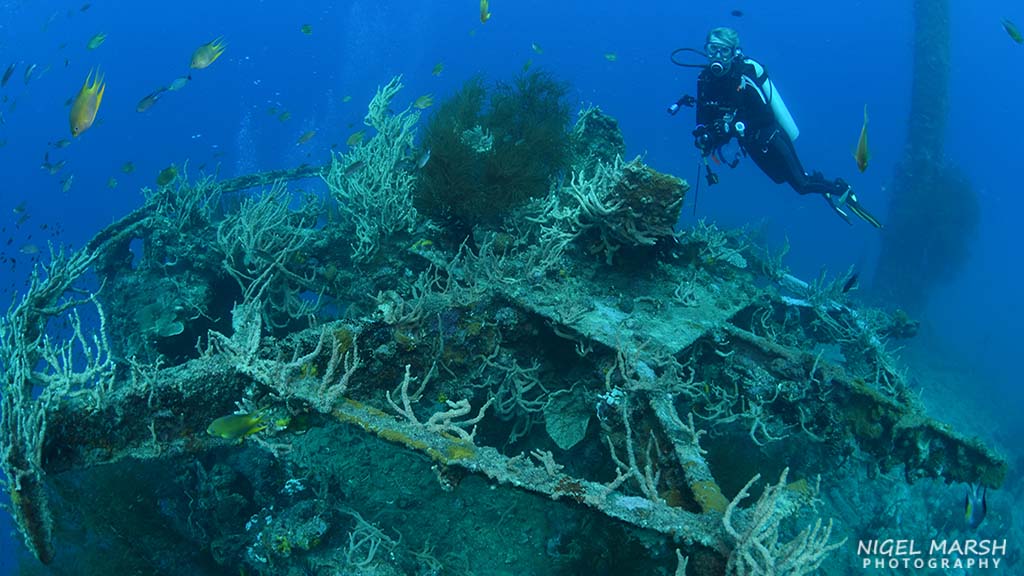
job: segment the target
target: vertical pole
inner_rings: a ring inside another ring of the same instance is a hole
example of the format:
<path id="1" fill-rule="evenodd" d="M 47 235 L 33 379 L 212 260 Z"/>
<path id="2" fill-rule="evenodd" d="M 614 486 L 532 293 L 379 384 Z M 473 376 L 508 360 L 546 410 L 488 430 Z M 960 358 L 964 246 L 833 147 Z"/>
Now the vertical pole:
<path id="1" fill-rule="evenodd" d="M 945 156 L 944 145 L 949 109 L 950 57 L 950 0 L 914 0 L 913 71 L 911 85 L 911 102 L 906 149 L 894 175 L 873 289 L 877 296 L 918 315 L 924 313 L 931 293 L 939 284 L 954 279 L 970 256 L 970 243 L 978 224 L 979 212 L 976 196 L 968 180 Z"/>

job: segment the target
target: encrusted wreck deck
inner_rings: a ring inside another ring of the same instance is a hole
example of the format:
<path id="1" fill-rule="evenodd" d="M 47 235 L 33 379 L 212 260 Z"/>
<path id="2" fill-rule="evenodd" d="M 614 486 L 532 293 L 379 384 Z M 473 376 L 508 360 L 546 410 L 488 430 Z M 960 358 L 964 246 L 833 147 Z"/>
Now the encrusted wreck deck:
<path id="1" fill-rule="evenodd" d="M 301 564 L 310 573 L 410 573 L 430 570 L 527 572 L 557 561 L 586 562 L 604 539 L 625 532 L 636 546 L 605 546 L 606 563 L 630 557 L 629 573 L 693 559 L 689 574 L 745 574 L 769 567 L 800 575 L 815 570 L 861 520 L 834 514 L 839 525 L 816 523 L 799 512 L 850 488 L 845 477 L 873 478 L 895 468 L 910 482 L 927 477 L 999 487 L 1007 470 L 1002 457 L 925 415 L 885 347 L 885 339 L 909 336 L 913 325 L 904 317 L 859 308 L 838 289 L 845 278 L 802 283 L 744 237 L 701 222 L 682 234 L 642 215 L 652 205 L 676 218 L 686 184 L 621 158 L 578 159 L 572 178 L 498 225 L 455 240 L 419 218 L 411 204 L 411 168 L 404 156 L 418 112 L 389 113 L 397 82 L 378 93 L 367 120 L 378 136 L 327 166 L 221 183 L 179 181 L 149 194 L 145 206 L 101 232 L 77 254 L 56 257 L 0 326 L 4 355 L 3 462 L 16 519 L 30 549 L 44 562 L 60 562 L 53 540 L 75 540 L 76 527 L 89 526 L 130 550 L 133 531 L 163 519 L 135 560 L 150 569 L 163 566 L 178 545 L 202 551 L 162 573 L 211 574 L 223 569 L 277 575 Z M 125 504 L 85 495 L 129 475 L 150 493 Z M 328 184 L 327 198 L 307 197 L 295 208 L 283 182 L 315 174 Z M 595 109 L 582 113 L 574 138 L 597 138 L 586 127 L 615 125 Z M 246 427 L 207 434 L 209 423 L 238 410 Z M 751 489 L 760 472 L 778 479 L 748 506 Z M 511 516 L 521 537 L 514 546 L 494 545 L 509 537 Z M 245 187 L 274 182 L 262 196 L 242 196 Z M 458 530 L 461 517 L 494 531 Z M 118 510 L 118 520 L 96 513 L 99 506 Z M 450 527 L 438 543 L 437 522 Z"/>

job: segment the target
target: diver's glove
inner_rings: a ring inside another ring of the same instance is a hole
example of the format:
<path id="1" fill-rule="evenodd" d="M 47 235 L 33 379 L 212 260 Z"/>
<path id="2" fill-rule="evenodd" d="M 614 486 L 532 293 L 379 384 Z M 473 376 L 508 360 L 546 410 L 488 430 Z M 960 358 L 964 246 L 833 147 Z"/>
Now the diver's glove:
<path id="1" fill-rule="evenodd" d="M 836 194 L 830 193 L 825 193 L 824 196 L 832 209 L 849 224 L 852 224 L 848 214 L 844 209 L 845 208 L 873 226 L 880 229 L 882 228 L 882 224 L 871 214 L 861 206 L 856 196 L 853 192 L 851 186 L 841 179 L 836 179 Z"/>

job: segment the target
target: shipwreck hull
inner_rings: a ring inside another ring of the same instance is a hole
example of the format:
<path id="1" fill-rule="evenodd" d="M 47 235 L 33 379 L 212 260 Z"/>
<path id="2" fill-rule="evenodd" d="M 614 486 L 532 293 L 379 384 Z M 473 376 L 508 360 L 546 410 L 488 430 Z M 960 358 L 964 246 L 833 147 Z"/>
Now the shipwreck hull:
<path id="1" fill-rule="evenodd" d="M 2 436 L 8 487 L 27 546 L 44 563 L 78 563 L 98 542 L 119 552 L 110 566 L 163 573 L 458 573 L 569 573 L 598 568 L 626 574 L 688 566 L 690 574 L 750 573 L 767 562 L 807 574 L 841 551 L 842 538 L 867 522 L 831 505 L 813 514 L 839 522 L 816 523 L 804 512 L 850 487 L 846 478 L 930 478 L 999 488 L 1007 472 L 1004 458 L 925 414 L 884 343 L 914 331 L 906 317 L 859 308 L 839 290 L 845 278 L 802 283 L 744 235 L 701 223 L 680 234 L 641 215 L 649 206 L 678 214 L 687 184 L 622 158 L 596 160 L 498 226 L 455 241 L 406 213 L 399 225 L 368 222 L 353 211 L 374 189 L 410 194 L 396 172 L 409 167 L 394 153 L 390 165 L 364 175 L 360 158 L 222 182 L 181 180 L 150 193 L 144 206 L 97 234 L 79 253 L 56 258 L 4 320 L 0 345 L 8 355 Z M 379 146 L 404 147 L 410 118 L 378 109 Z M 330 194 L 292 197 L 287 181 L 321 176 Z M 250 428 L 209 434 L 211 422 L 236 412 L 249 414 Z M 615 124 L 591 109 L 584 117 L 604 131 Z M 758 474 L 770 479 L 755 502 L 748 499 Z M 259 197 L 246 191 L 271 186 Z"/>

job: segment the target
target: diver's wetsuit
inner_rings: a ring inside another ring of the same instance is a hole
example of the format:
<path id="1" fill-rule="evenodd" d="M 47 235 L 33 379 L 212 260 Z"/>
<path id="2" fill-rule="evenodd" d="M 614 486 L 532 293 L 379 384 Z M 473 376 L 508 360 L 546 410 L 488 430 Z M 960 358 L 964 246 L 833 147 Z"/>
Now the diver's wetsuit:
<path id="1" fill-rule="evenodd" d="M 719 77 L 714 75 L 707 69 L 703 70 L 698 79 L 696 111 L 697 128 L 693 133 L 703 154 L 721 160 L 718 150 L 736 136 L 742 149 L 775 183 L 787 183 L 800 194 L 828 194 L 841 195 L 848 190 L 847 184 L 839 178 L 833 182 L 826 181 L 819 171 L 810 175 L 806 173 L 796 153 L 792 140 L 777 119 L 772 108 L 772 98 L 776 96 L 775 89 L 763 68 L 751 59 L 736 57 L 726 73 Z M 742 133 L 737 132 L 737 123 L 744 127 Z"/>

